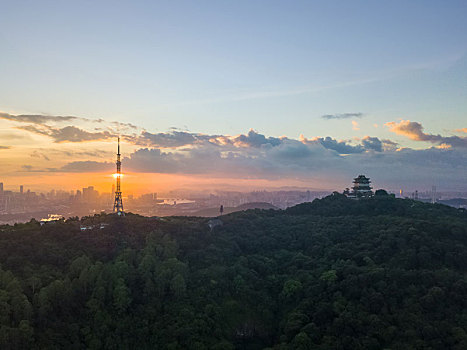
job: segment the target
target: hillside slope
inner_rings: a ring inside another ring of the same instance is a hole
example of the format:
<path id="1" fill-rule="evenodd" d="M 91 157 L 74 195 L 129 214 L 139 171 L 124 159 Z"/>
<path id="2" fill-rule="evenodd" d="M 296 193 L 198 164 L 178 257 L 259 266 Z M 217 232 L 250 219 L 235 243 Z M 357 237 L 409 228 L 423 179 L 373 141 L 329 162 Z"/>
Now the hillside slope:
<path id="1" fill-rule="evenodd" d="M 229 214 L 234 212 L 247 210 L 254 209 L 264 209 L 262 210 L 272 209 L 277 210 L 278 208 L 273 205 L 269 203 L 263 202 L 250 202 L 252 203 L 247 203 L 240 205 L 236 207 L 223 207 L 224 211 L 223 214 Z M 215 217 L 219 215 L 219 207 L 214 208 L 205 208 L 193 213 L 193 216 L 208 217 Z"/>

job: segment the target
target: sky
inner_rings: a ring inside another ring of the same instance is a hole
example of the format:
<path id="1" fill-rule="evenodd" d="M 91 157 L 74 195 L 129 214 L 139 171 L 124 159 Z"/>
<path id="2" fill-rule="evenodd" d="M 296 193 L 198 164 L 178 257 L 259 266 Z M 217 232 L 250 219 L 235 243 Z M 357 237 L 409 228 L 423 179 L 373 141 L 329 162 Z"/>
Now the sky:
<path id="1" fill-rule="evenodd" d="M 430 189 L 467 191 L 467 3 L 463 1 L 118 1 L 0 1 L 0 180 L 7 189 L 15 189 L 21 184 L 38 192 L 52 188 L 75 189 L 92 184 L 103 191 L 111 188 L 116 136 L 122 136 L 122 166 L 126 174 L 122 180 L 127 192 L 162 191 L 177 188 L 259 189 L 296 187 L 315 189 L 339 189 L 350 186 L 352 178 L 363 172 L 371 177 L 376 188 Z"/>

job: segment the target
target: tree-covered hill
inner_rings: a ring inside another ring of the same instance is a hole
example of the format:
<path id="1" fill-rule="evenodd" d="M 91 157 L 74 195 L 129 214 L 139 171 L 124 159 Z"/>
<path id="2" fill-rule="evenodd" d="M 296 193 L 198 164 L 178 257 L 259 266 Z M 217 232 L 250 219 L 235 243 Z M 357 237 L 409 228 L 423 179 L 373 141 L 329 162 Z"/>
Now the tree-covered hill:
<path id="1" fill-rule="evenodd" d="M 12 226 L 0 226 L 0 349 L 310 349 L 467 349 L 467 214 L 464 210 L 383 196 L 354 202 L 338 194 L 282 211 L 268 210 L 250 210 L 222 216 L 223 225 L 210 230 L 206 218 L 187 217 L 149 218 L 129 214 L 123 218 L 101 215 L 40 226 L 36 221 Z"/>

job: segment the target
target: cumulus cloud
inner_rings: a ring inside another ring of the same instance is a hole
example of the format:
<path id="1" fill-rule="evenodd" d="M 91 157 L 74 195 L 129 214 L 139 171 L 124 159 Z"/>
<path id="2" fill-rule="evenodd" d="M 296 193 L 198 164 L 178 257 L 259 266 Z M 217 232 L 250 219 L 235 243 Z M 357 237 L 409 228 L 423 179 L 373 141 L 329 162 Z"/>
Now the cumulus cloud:
<path id="1" fill-rule="evenodd" d="M 336 153 L 326 155 L 328 151 L 318 144 L 305 144 L 299 141 L 287 139 L 275 146 L 265 147 L 252 146 L 248 150 L 241 147 L 234 151 L 220 149 L 216 145 L 206 144 L 201 147 L 176 151 L 163 151 L 159 149 L 139 149 L 123 160 L 125 167 L 137 172 L 171 173 L 188 174 L 208 174 L 222 176 L 234 176 L 258 178 L 277 178 L 297 171 L 302 172 L 306 169 L 311 170 L 320 162 L 327 162 L 329 157 L 339 157 Z"/>
<path id="2" fill-rule="evenodd" d="M 352 129 L 355 130 L 360 130 L 360 127 L 358 122 L 354 120 L 352 120 Z"/>
<path id="3" fill-rule="evenodd" d="M 364 114 L 360 112 L 356 112 L 358 113 L 350 113 L 334 114 L 330 114 L 322 115 L 321 118 L 329 120 L 334 119 L 344 119 L 355 118 L 359 118 L 363 117 Z"/>
<path id="4" fill-rule="evenodd" d="M 165 147 L 140 148 L 124 159 L 125 167 L 137 172 L 199 174 L 203 173 L 232 174 L 243 174 L 247 176 L 281 176 L 294 171 L 305 172 L 316 167 L 327 166 L 326 164 L 340 158 L 346 158 L 341 155 L 358 154 L 368 152 L 382 152 L 385 142 L 375 137 L 366 136 L 359 144 L 353 145 L 346 141 L 339 141 L 329 137 L 308 139 L 302 136 L 299 140 L 284 138 L 267 137 L 251 129 L 247 134 L 232 136 L 214 136 L 183 133 L 184 135 L 171 133 L 167 135 L 157 133 L 157 138 L 151 140 L 151 145 L 157 145 Z M 73 162 L 62 169 L 66 171 L 100 171 L 110 167 L 110 163 L 88 162 Z M 175 145 L 184 146 L 189 144 L 195 147 L 184 147 L 169 149 Z"/>
<path id="5" fill-rule="evenodd" d="M 240 150 L 244 153 L 252 153 L 256 149 L 265 149 L 277 147 L 286 143 L 289 145 L 298 142 L 308 144 L 319 144 L 328 150 L 332 150 L 340 154 L 360 153 L 372 150 L 382 152 L 384 141 L 388 144 L 392 142 L 388 140 L 382 141 L 377 138 L 366 136 L 363 140 L 361 144 L 353 145 L 347 141 L 343 140 L 339 141 L 330 137 L 317 137 L 310 139 L 306 139 L 302 134 L 299 140 L 295 140 L 284 137 L 268 137 L 250 128 L 249 133 L 232 136 L 226 135 L 213 135 L 199 134 L 182 131 L 172 131 L 165 133 L 160 133 L 154 134 L 144 131 L 138 137 L 128 136 L 124 138 L 127 142 L 146 147 L 161 149 L 165 149 L 169 148 L 178 149 L 185 146 L 193 146 L 189 148 L 203 149 L 206 150 L 210 146 L 216 146 L 215 150 L 221 152 L 234 152 Z"/>
<path id="6" fill-rule="evenodd" d="M 410 139 L 417 141 L 424 141 L 439 145 L 444 144 L 453 147 L 467 147 L 467 137 L 451 136 L 444 136 L 431 134 L 423 132 L 423 127 L 421 123 L 416 122 L 412 122 L 409 120 L 402 120 L 399 122 L 389 122 L 385 124 L 391 132 L 408 137 Z"/>
<path id="7" fill-rule="evenodd" d="M 152 133 L 144 131 L 136 137 L 132 135 L 124 136 L 125 141 L 141 146 L 159 148 L 176 148 L 186 146 L 199 146 L 207 144 L 225 147 L 229 146 L 236 147 L 251 148 L 249 147 L 257 148 L 267 146 L 278 146 L 284 138 L 268 137 L 259 133 L 252 129 L 248 133 L 234 136 L 224 135 L 211 135 L 174 130 L 164 133 Z"/>
<path id="8" fill-rule="evenodd" d="M 413 140 L 430 142 L 435 146 L 426 150 L 401 149 L 396 142 L 367 135 L 359 140 L 337 140 L 331 137 L 298 138 L 270 137 L 251 129 L 246 134 L 232 135 L 210 135 L 175 129 L 164 132 L 154 133 L 144 130 L 136 134 L 137 127 L 131 124 L 107 122 L 101 119 L 93 120 L 77 117 L 29 115 L 11 115 L 0 112 L 0 118 L 19 122 L 18 129 L 49 137 L 55 143 L 111 140 L 120 134 L 125 142 L 141 147 L 123 158 L 124 171 L 175 174 L 196 174 L 216 177 L 273 179 L 284 178 L 307 179 L 349 179 L 362 172 L 387 183 L 392 181 L 417 183 L 421 181 L 432 182 L 433 174 L 442 173 L 453 185 L 464 186 L 464 175 L 467 171 L 467 155 L 457 148 L 467 146 L 467 137 L 437 135 L 425 133 L 420 123 L 405 121 L 386 123 L 391 132 L 408 137 Z M 112 155 L 105 151 L 59 150 L 63 156 L 74 157 L 74 161 L 57 168 L 36 169 L 29 165 L 22 166 L 22 171 L 95 172 L 111 172 L 115 169 L 112 161 L 97 161 L 103 158 L 109 159 Z M 323 119 L 361 118 L 362 113 L 347 113 Z M 39 149 L 30 156 L 48 160 L 52 147 L 47 153 Z M 353 126 L 358 128 L 358 123 L 352 119 Z M 10 146 L 0 146 L 1 150 Z"/>
<path id="9" fill-rule="evenodd" d="M 398 186 L 403 183 L 407 186 L 432 185 L 436 174 L 448 178 L 451 186 L 460 188 L 465 185 L 464 175 L 467 171 L 467 154 L 455 148 L 439 149 L 434 147 L 424 150 L 396 149 L 396 144 L 388 140 L 382 140 L 372 137 L 366 137 L 353 149 L 349 149 L 347 143 L 329 138 L 308 139 L 304 138 L 300 140 L 285 139 L 275 146 L 245 148 L 241 147 L 233 148 L 230 144 L 223 148 L 211 143 L 206 143 L 198 147 L 175 150 L 164 150 L 156 148 L 142 148 L 123 158 L 122 163 L 125 171 L 136 172 L 195 175 L 203 175 L 211 177 L 272 179 L 289 178 L 308 180 L 318 178 L 337 181 L 348 180 L 360 173 L 364 173 L 382 183 Z M 110 162 L 83 161 L 69 163 L 59 171 L 82 172 L 113 172 L 114 164 Z"/>
<path id="10" fill-rule="evenodd" d="M 239 135 L 233 139 L 233 143 L 237 146 L 248 147 L 255 147 L 257 148 L 265 145 L 276 146 L 282 143 L 280 138 L 270 137 L 266 137 L 252 129 L 251 128 L 247 135 L 243 134 Z"/>
<path id="11" fill-rule="evenodd" d="M 388 139 L 383 139 L 382 142 L 383 147 L 383 151 L 392 151 L 397 150 L 398 146 L 398 143 L 395 142 Z"/>
<path id="12" fill-rule="evenodd" d="M 457 132 L 467 133 L 467 128 L 463 128 L 459 129 L 454 130 Z"/>
<path id="13" fill-rule="evenodd" d="M 369 150 L 373 150 L 378 152 L 382 152 L 383 150 L 383 142 L 376 137 L 365 136 L 362 140 L 362 145 L 365 149 Z"/>
<path id="14" fill-rule="evenodd" d="M 352 145 L 348 143 L 348 141 L 341 140 L 339 141 L 330 137 L 316 137 L 309 140 L 305 138 L 301 137 L 302 142 L 306 144 L 307 143 L 318 143 L 327 149 L 335 151 L 339 154 L 344 154 L 361 153 L 365 151 L 364 145 Z"/>

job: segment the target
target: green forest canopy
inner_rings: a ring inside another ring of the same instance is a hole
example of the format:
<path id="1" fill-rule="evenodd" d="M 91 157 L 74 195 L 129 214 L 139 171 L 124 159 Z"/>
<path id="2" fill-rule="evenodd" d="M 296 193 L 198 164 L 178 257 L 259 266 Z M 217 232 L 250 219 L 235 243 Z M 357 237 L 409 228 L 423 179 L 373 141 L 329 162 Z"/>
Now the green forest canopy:
<path id="1" fill-rule="evenodd" d="M 383 196 L 357 201 L 335 194 L 329 197 L 283 210 L 250 210 L 222 216 L 223 225 L 210 230 L 206 218 L 186 217 L 150 218 L 129 214 L 123 218 L 107 215 L 99 215 L 41 226 L 33 219 L 29 223 L 0 227 L 0 349 L 7 349 L 268 349 L 467 349 L 467 214 L 464 210 Z M 92 230 L 80 231 L 80 225 L 95 226 Z M 100 230 L 100 222 L 109 224 Z"/>

